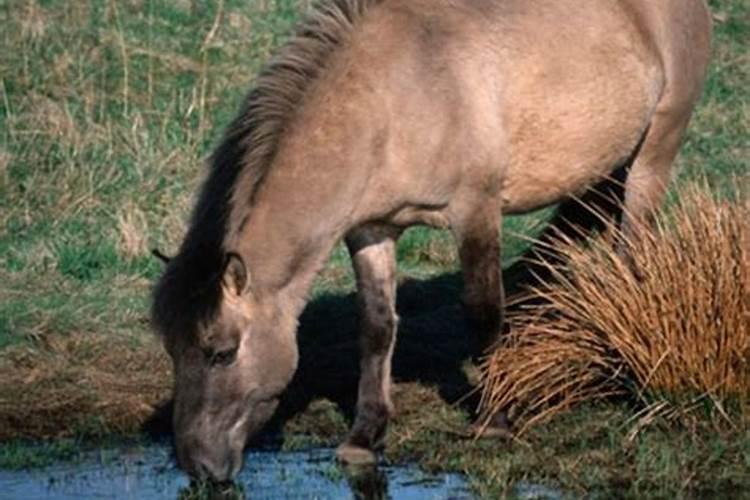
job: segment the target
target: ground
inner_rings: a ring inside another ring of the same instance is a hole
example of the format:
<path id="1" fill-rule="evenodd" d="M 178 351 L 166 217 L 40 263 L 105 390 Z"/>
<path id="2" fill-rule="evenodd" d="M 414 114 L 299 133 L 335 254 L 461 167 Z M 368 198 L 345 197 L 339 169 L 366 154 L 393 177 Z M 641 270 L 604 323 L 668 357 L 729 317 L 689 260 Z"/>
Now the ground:
<path id="1" fill-rule="evenodd" d="M 105 1 L 8 0 L 0 3 L 1 42 L 0 71 L 0 441 L 0 466 L 26 466 L 57 456 L 72 456 L 80 443 L 161 428 L 171 385 L 169 362 L 147 324 L 149 289 L 161 266 L 149 253 L 150 247 L 173 253 L 181 239 L 195 188 L 200 181 L 206 157 L 273 48 L 281 44 L 307 2 L 295 0 L 241 1 Z M 519 479 L 545 483 L 573 493 L 595 492 L 595 496 L 643 497 L 727 495 L 750 490 L 750 427 L 744 416 L 731 425 L 707 411 L 682 420 L 679 426 L 658 421 L 634 433 L 637 409 L 625 400 L 581 407 L 512 442 L 474 441 L 466 435 L 475 374 L 467 360 L 464 323 L 458 303 L 460 280 L 450 236 L 437 230 L 413 229 L 399 242 L 399 310 L 403 319 L 394 368 L 397 415 L 388 436 L 384 458 L 394 461 L 415 460 L 430 469 L 464 471 L 481 495 L 507 494 Z M 337 443 L 344 436 L 351 416 L 357 367 L 351 270 L 344 247 L 338 247 L 315 286 L 313 300 L 300 321 L 301 369 L 270 432 L 285 447 Z M 748 178 L 750 158 L 750 6 L 743 0 L 712 0 L 715 27 L 714 58 L 704 96 L 682 147 L 677 184 L 704 177 L 711 190 L 728 192 L 732 177 Z M 508 265 L 526 246 L 522 235 L 534 234 L 549 211 L 506 220 L 503 254 Z M 20 439 L 47 439 L 48 457 L 27 453 Z"/>

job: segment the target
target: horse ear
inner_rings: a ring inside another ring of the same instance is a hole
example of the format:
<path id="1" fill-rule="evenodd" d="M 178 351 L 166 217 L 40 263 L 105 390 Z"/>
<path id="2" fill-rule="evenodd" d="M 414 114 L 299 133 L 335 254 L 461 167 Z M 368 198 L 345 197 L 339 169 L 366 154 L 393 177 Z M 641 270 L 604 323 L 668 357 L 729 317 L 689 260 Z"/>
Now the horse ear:
<path id="1" fill-rule="evenodd" d="M 164 264 L 167 265 L 172 259 L 173 258 L 167 256 L 158 249 L 154 248 L 155 249 L 152 249 L 151 253 Z"/>
<path id="2" fill-rule="evenodd" d="M 226 261 L 223 276 L 223 286 L 238 296 L 240 296 L 245 292 L 249 282 L 249 275 L 243 259 L 239 254 L 233 252 L 229 252 L 226 257 Z"/>

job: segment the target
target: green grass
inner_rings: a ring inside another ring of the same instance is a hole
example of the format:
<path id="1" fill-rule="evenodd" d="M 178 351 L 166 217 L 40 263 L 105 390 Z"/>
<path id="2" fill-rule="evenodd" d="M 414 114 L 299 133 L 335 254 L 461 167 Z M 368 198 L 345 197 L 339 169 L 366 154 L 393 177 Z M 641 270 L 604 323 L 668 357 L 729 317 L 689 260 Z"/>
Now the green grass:
<path id="1" fill-rule="evenodd" d="M 750 44 L 750 10 L 744 2 L 723 0 L 708 2 L 717 19 L 722 20 L 714 25 L 713 56 L 702 101 L 694 115 L 678 160 L 681 181 L 705 177 L 713 189 L 726 190 L 732 176 L 746 177 L 750 171 L 750 95 L 748 87 L 750 80 L 750 55 L 747 48 Z"/>
<path id="2" fill-rule="evenodd" d="M 203 170 L 203 159 L 238 105 L 257 68 L 291 25 L 291 2 L 280 2 L 276 12 L 258 13 L 245 2 L 226 2 L 221 31 L 212 39 L 206 38 L 217 13 L 215 3 L 199 4 L 164 2 L 89 2 L 65 3 L 9 2 L 0 6 L 0 20 L 3 24 L 3 49 L 0 109 L 0 301 L 2 306 L 0 345 L 37 337 L 39 324 L 46 324 L 58 334 L 104 324 L 132 334 L 132 302 L 137 301 L 140 315 L 145 314 L 149 282 L 159 271 L 147 252 L 151 245 L 173 250 L 179 240 L 192 195 Z M 66 308 L 74 318 L 81 309 L 95 309 L 98 321 L 88 326 L 64 320 Z"/>
<path id="3" fill-rule="evenodd" d="M 23 470 L 43 468 L 60 462 L 75 463 L 85 459 L 88 454 L 95 451 L 100 461 L 106 463 L 119 457 L 119 454 L 124 447 L 138 448 L 146 443 L 145 439 L 139 435 L 130 435 L 126 436 L 102 436 L 95 442 L 89 439 L 73 438 L 66 438 L 41 442 L 21 439 L 11 441 L 0 444 L 0 469 L 15 470 Z"/>
<path id="4" fill-rule="evenodd" d="M 73 461 L 80 457 L 80 444 L 71 439 L 63 439 L 40 444 L 26 441 L 17 441 L 9 443 L 3 443 L 0 447 L 0 468 L 5 469 L 15 470 L 44 467 L 59 461 Z"/>
<path id="5" fill-rule="evenodd" d="M 240 1 L 86 0 L 80 2 L 0 0 L 0 215 L 0 348 L 45 346 L 47 338 L 80 333 L 140 337 L 149 335 L 147 321 L 149 287 L 161 267 L 148 253 L 153 246 L 171 254 L 181 239 L 193 196 L 204 170 L 203 162 L 273 48 L 282 43 L 299 13 L 299 0 Z M 465 426 L 467 415 L 430 396 L 428 410 L 399 419 L 391 432 L 387 456 L 394 460 L 420 460 L 425 467 L 466 471 L 483 494 L 508 494 L 514 482 L 527 479 L 557 485 L 572 492 L 600 491 L 629 497 L 698 494 L 705 489 L 717 494 L 738 484 L 750 488 L 739 472 L 750 468 L 750 438 L 745 430 L 715 435 L 704 423 L 691 430 L 652 425 L 626 446 L 631 410 L 623 407 L 583 409 L 539 431 L 527 441 L 504 448 L 495 443 L 471 442 L 440 430 Z M 714 0 L 709 3 L 722 21 L 715 26 L 715 54 L 703 100 L 697 110 L 679 159 L 679 183 L 704 176 L 714 190 L 727 190 L 732 175 L 746 178 L 750 168 L 750 6 L 743 0 Z M 459 269 L 449 233 L 421 228 L 410 230 L 400 241 L 398 252 L 401 277 L 431 278 Z M 313 297 L 322 298 L 351 292 L 354 283 L 345 249 L 339 246 L 315 286 Z M 527 246 L 516 234 L 528 234 L 535 222 L 547 218 L 547 212 L 504 221 L 504 258 L 507 265 Z M 307 432 L 313 424 L 298 426 L 291 436 L 315 436 L 316 442 L 334 442 L 346 428 L 337 414 L 331 434 Z M 0 446 L 0 464 L 33 463 L 33 459 L 14 459 L 6 446 Z"/>
<path id="6" fill-rule="evenodd" d="M 446 406 L 433 387 L 402 394 L 396 401 L 400 411 L 390 429 L 384 456 L 390 462 L 418 461 L 426 470 L 433 472 L 449 470 L 466 473 L 475 490 L 484 498 L 512 497 L 515 486 L 522 482 L 545 485 L 572 497 L 615 498 L 661 498 L 674 495 L 697 498 L 716 497 L 748 498 L 750 483 L 747 472 L 750 461 L 750 432 L 747 427 L 736 429 L 716 428 L 714 415 L 695 415 L 679 423 L 658 419 L 641 428 L 634 416 L 634 408 L 626 403 L 602 403 L 583 406 L 531 431 L 518 441 L 476 440 L 464 435 L 467 415 L 464 411 Z M 285 446 L 289 449 L 338 444 L 346 435 L 346 427 L 341 425 L 342 416 L 332 404 L 314 404 L 314 409 L 287 424 Z M 315 426 L 305 421 L 314 414 Z M 294 432 L 307 431 L 303 440 Z M 420 406 L 419 410 L 409 409 L 409 403 Z"/>

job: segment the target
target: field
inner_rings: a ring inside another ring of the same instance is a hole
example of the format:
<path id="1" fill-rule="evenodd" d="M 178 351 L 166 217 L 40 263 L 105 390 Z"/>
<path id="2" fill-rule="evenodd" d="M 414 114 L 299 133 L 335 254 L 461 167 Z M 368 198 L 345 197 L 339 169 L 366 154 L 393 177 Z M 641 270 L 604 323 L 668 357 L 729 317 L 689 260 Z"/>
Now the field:
<path id="1" fill-rule="evenodd" d="M 194 193 L 202 177 L 205 159 L 273 49 L 282 43 L 307 3 L 301 0 L 130 0 L 118 1 L 0 0 L 0 307 L 0 454 L 0 467 L 32 465 L 53 457 L 74 455 L 76 446 L 120 435 L 163 428 L 171 383 L 170 364 L 147 325 L 150 286 L 160 271 L 160 263 L 149 254 L 152 247 L 173 254 L 182 236 Z M 466 471 L 480 495 L 506 495 L 520 479 L 548 484 L 576 494 L 589 492 L 602 497 L 700 497 L 750 491 L 750 420 L 746 411 L 725 418 L 708 408 L 675 422 L 655 420 L 634 434 L 635 410 L 629 402 L 608 401 L 579 407 L 529 431 L 514 442 L 475 441 L 466 436 L 469 402 L 462 399 L 477 380 L 468 362 L 459 302 L 460 280 L 451 238 L 443 232 L 414 228 L 399 242 L 399 310 L 403 320 L 395 361 L 396 401 L 399 412 L 389 434 L 385 455 L 391 461 L 418 460 L 426 469 Z M 314 287 L 313 300 L 300 321 L 301 370 L 271 431 L 286 448 L 334 444 L 344 437 L 354 401 L 357 365 L 352 273 L 344 247 L 338 246 Z M 745 0 L 711 0 L 715 23 L 714 57 L 704 95 L 681 151 L 676 187 L 698 178 L 719 196 L 730 196 L 737 181 L 745 185 L 750 167 L 750 7 Z M 510 265 L 550 213 L 546 211 L 505 221 L 504 259 Z M 21 439 L 48 439 L 48 458 L 27 453 Z"/>

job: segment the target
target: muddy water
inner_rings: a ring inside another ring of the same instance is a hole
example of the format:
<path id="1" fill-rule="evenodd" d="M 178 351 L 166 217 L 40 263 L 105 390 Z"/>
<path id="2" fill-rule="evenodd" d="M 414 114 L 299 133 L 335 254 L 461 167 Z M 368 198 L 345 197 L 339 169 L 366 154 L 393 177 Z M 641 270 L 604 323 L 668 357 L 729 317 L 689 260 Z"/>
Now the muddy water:
<path id="1" fill-rule="evenodd" d="M 304 452 L 253 451 L 247 454 L 245 466 L 237 479 L 246 499 L 337 499 L 341 498 L 404 499 L 473 499 L 464 477 L 455 474 L 427 475 L 414 466 L 401 467 L 385 466 L 352 474 L 337 467 L 331 450 L 315 450 Z M 116 499 L 165 499 L 185 496 L 189 481 L 176 467 L 167 446 L 154 444 L 110 449 L 84 455 L 73 463 L 58 464 L 44 469 L 20 472 L 0 470 L 0 499 L 50 499 L 55 500 Z"/>

